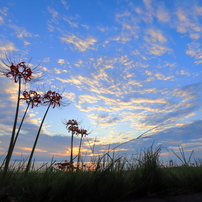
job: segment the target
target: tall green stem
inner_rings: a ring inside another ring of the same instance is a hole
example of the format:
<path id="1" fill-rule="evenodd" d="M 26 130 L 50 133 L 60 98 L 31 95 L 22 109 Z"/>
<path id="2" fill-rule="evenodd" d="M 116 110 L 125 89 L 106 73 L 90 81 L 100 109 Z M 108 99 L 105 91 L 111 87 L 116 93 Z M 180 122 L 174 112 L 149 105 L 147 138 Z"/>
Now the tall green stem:
<path id="1" fill-rule="evenodd" d="M 6 158 L 3 174 L 2 178 L 3 184 L 6 177 L 7 172 L 9 165 L 13 150 L 13 145 L 15 137 L 15 132 L 17 123 L 19 108 L 20 99 L 21 83 L 21 79 L 19 76 L 19 85 L 18 92 L 17 103 L 15 117 L 13 127 L 12 133 L 10 141 L 10 143 L 8 151 Z"/>
<path id="2" fill-rule="evenodd" d="M 28 110 L 30 104 L 29 102 L 25 111 L 22 119 L 19 127 L 17 132 L 15 136 L 15 139 L 14 139 L 12 151 L 13 151 L 14 148 L 18 137 L 20 131 L 23 123 Z"/>
<path id="3" fill-rule="evenodd" d="M 25 111 L 22 119 L 20 125 L 18 129 L 18 131 L 15 136 L 14 143 L 13 141 L 12 154 L 18 137 L 20 131 L 23 123 L 28 110 L 30 104 L 29 102 Z M 3 162 L 3 166 L 6 160 L 6 157 Z"/>
<path id="4" fill-rule="evenodd" d="M 83 136 L 83 134 L 81 134 L 80 142 L 78 154 L 77 165 L 77 170 L 79 167 L 80 160 L 81 152 L 80 154 L 81 147 Z"/>
<path id="5" fill-rule="evenodd" d="M 48 107 L 41 122 L 37 135 L 32 149 L 28 162 L 27 166 L 25 170 L 25 177 L 26 177 L 29 171 L 31 164 L 31 163 L 35 149 L 39 136 L 41 131 L 42 127 L 43 124 L 47 114 L 51 105 L 51 102 L 48 106 Z"/>
<path id="6" fill-rule="evenodd" d="M 71 146 L 70 157 L 70 163 L 73 163 L 73 136 L 74 134 L 72 130 L 71 142 Z"/>

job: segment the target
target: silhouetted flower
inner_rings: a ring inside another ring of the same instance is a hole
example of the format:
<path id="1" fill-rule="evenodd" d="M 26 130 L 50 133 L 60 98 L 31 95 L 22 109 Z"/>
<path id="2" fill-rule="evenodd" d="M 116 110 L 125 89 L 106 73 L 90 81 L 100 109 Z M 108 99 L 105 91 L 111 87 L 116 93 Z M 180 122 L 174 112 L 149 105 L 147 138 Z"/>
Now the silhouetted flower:
<path id="1" fill-rule="evenodd" d="M 72 119 L 73 120 L 69 120 L 69 121 L 65 123 L 66 127 L 70 126 L 68 125 L 74 126 L 74 125 L 78 126 L 79 124 L 76 120 Z"/>
<path id="2" fill-rule="evenodd" d="M 79 128 L 76 126 L 69 126 L 68 128 L 68 132 L 72 131 L 72 133 L 77 135 L 79 132 Z"/>
<path id="3" fill-rule="evenodd" d="M 49 90 L 48 92 L 43 95 L 41 100 L 43 105 L 48 105 L 48 106 L 42 120 L 37 133 L 33 147 L 29 158 L 27 166 L 25 172 L 26 177 L 28 173 L 31 165 L 31 163 L 36 146 L 42 127 L 48 112 L 51 106 L 54 108 L 56 107 L 54 106 L 59 106 L 59 108 L 62 104 L 63 106 L 70 104 L 69 103 L 67 104 L 63 102 L 64 103 L 61 103 L 62 96 L 54 91 Z"/>
<path id="4" fill-rule="evenodd" d="M 23 79 L 24 83 L 31 82 L 29 81 L 36 80 L 35 78 L 39 79 L 39 71 L 38 73 L 36 72 L 35 71 L 37 67 L 36 67 L 32 69 L 29 67 L 29 63 L 27 63 L 23 61 L 21 61 L 15 64 L 15 59 L 13 59 L 13 63 L 6 55 L 7 62 L 5 62 L 2 58 L 1 62 L 2 62 L 0 65 L 0 72 L 4 75 L 9 78 L 13 78 L 15 83 L 16 83 L 20 80 L 18 79 Z M 34 74 L 37 74 L 35 77 Z"/>
<path id="5" fill-rule="evenodd" d="M 24 100 L 25 100 L 27 104 L 31 104 L 31 108 L 35 107 L 33 106 L 38 106 L 41 102 L 41 95 L 36 92 L 37 91 L 30 90 L 29 92 L 25 91 L 24 90 L 23 95 L 24 97 L 19 99 Z"/>
<path id="6" fill-rule="evenodd" d="M 65 161 L 64 163 L 56 163 L 52 165 L 57 169 L 62 170 L 64 171 L 67 170 L 73 166 L 73 164 L 69 162 Z"/>
<path id="7" fill-rule="evenodd" d="M 87 130 L 81 129 L 80 129 L 77 131 L 79 132 L 77 133 L 82 135 L 82 137 L 88 135 L 90 133 L 87 133 Z"/>
<path id="8" fill-rule="evenodd" d="M 49 91 L 46 92 L 48 93 L 45 93 L 42 99 L 43 99 L 43 104 L 49 104 L 53 106 L 54 109 L 56 107 L 54 106 L 59 106 L 59 108 L 62 104 L 63 105 L 65 104 L 61 102 L 62 96 L 58 93 L 57 93 L 54 91 L 49 90 Z"/>
<path id="9" fill-rule="evenodd" d="M 71 120 L 67 121 L 69 122 L 63 123 L 65 124 L 68 131 L 68 132 L 72 131 L 72 133 L 77 135 L 79 132 L 79 128 L 78 127 L 79 123 L 75 120 L 73 119 Z"/>

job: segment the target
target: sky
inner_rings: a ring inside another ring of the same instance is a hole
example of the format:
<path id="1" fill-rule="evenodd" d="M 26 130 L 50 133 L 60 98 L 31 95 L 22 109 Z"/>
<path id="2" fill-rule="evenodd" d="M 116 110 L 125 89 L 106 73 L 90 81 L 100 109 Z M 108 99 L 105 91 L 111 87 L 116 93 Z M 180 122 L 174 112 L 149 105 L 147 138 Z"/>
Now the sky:
<path id="1" fill-rule="evenodd" d="M 77 0 L 73 1 L 63 0 L 37 0 L 33 1 L 15 0 L 0 1 L 0 50 L 1 60 L 7 63 L 5 52 L 13 60 L 26 62 L 32 69 L 37 66 L 42 76 L 41 80 L 23 85 L 21 90 L 53 90 L 61 94 L 64 101 L 70 103 L 68 107 L 51 108 L 48 113 L 39 138 L 35 155 L 36 161 L 50 161 L 53 156 L 58 161 L 69 159 L 69 153 L 71 135 L 66 128 L 64 122 L 73 118 L 81 122 L 80 127 L 88 130 L 89 134 L 83 141 L 82 155 L 88 157 L 95 155 L 100 155 L 119 145 L 116 149 L 119 155 L 134 155 L 153 144 L 154 148 L 161 145 L 162 149 L 161 156 L 168 160 L 175 157 L 172 151 L 178 152 L 181 147 L 188 157 L 193 149 L 198 159 L 202 153 L 202 139 L 201 135 L 202 127 L 202 44 L 202 0 L 170 0 L 110 0 Z M 1 96 L 0 109 L 0 155 L 5 154 L 9 145 L 16 107 L 18 84 L 1 73 L 0 78 L 1 85 L 0 92 Z M 13 160 L 29 156 L 38 129 L 46 109 L 45 105 L 30 109 L 22 127 L 13 155 Z M 79 137 L 74 136 L 74 155 L 78 152 Z M 19 123 L 26 107 L 26 103 L 21 102 Z M 147 138 L 135 139 L 144 133 Z M 96 146 L 92 153 L 92 145 Z"/>

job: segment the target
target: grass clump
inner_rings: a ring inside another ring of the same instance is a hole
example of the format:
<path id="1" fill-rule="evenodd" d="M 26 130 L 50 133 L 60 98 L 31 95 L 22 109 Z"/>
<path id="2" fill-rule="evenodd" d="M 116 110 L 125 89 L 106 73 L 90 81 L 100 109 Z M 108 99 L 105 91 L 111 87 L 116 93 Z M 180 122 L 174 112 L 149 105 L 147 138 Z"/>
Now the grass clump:
<path id="1" fill-rule="evenodd" d="M 161 146 L 153 149 L 153 144 L 150 148 L 141 150 L 140 154 L 131 157 L 130 161 L 124 156 L 111 155 L 108 153 L 104 156 L 97 159 L 97 161 L 92 162 L 94 165 L 93 169 L 86 169 L 63 171 L 57 170 L 50 166 L 48 166 L 40 170 L 31 170 L 25 178 L 24 172 L 23 172 L 16 168 L 9 169 L 9 170 L 4 187 L 1 187 L 0 196 L 0 201 L 8 201 L 9 196 L 14 201 L 26 202 L 29 201 L 56 201 L 60 202 L 67 201 L 117 201 L 130 200 L 145 197 L 153 197 L 198 192 L 202 192 L 202 168 L 201 164 L 195 162 L 195 166 L 183 165 L 185 164 L 173 167 L 164 166 L 162 162 L 159 159 L 161 151 Z M 2 176 L 2 171 L 1 169 L 0 174 Z"/>

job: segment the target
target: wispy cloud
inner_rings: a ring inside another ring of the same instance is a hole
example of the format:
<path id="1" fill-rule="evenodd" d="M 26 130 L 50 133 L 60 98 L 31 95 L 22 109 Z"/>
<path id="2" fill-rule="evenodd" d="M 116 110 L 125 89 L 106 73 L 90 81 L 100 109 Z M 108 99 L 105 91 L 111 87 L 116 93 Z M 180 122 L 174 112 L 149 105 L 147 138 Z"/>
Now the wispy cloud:
<path id="1" fill-rule="evenodd" d="M 64 18 L 62 19 L 67 22 L 68 22 L 71 27 L 76 27 L 77 28 L 78 27 L 78 23 L 74 23 L 69 20 L 70 19 Z"/>
<path id="2" fill-rule="evenodd" d="M 0 16 L 0 24 L 3 24 L 4 22 L 3 18 L 4 17 Z"/>
<path id="3" fill-rule="evenodd" d="M 50 7 L 48 7 L 49 14 L 50 12 L 53 18 L 56 18 L 58 16 L 58 12 L 54 9 Z"/>
<path id="4" fill-rule="evenodd" d="M 188 50 L 186 51 L 186 55 L 187 54 L 195 58 L 196 62 L 195 60 L 195 63 L 201 63 L 202 61 L 202 51 L 201 44 L 196 42 L 191 42 L 193 43 L 189 43 L 188 46 Z"/>
<path id="5" fill-rule="evenodd" d="M 165 38 L 160 30 L 150 29 L 149 28 L 146 32 L 146 34 L 149 36 L 145 36 L 145 41 L 152 42 L 158 42 L 163 43 L 167 41 L 167 39 Z"/>
<path id="6" fill-rule="evenodd" d="M 15 30 L 18 38 L 31 37 L 39 37 L 39 35 L 37 34 L 33 34 L 27 31 L 25 28 L 16 26 L 17 25 L 9 25 L 9 27 Z"/>
<path id="7" fill-rule="evenodd" d="M 81 51 L 82 51 L 82 52 L 87 50 L 88 49 L 94 49 L 96 48 L 92 47 L 97 41 L 95 38 L 91 37 L 87 38 L 83 40 L 79 38 L 72 34 L 73 35 L 64 35 L 64 37 L 60 37 L 61 41 L 66 43 L 68 44 L 72 44 L 74 45 L 74 49 Z"/>
<path id="8" fill-rule="evenodd" d="M 24 151 L 32 151 L 32 148 L 22 147 L 18 147 L 16 148 Z M 48 151 L 41 149 L 37 148 L 36 147 L 35 152 L 46 152 Z"/>
<path id="9" fill-rule="evenodd" d="M 67 9 L 68 10 L 69 9 L 69 5 L 66 4 L 68 3 L 64 0 L 61 0 L 62 3 L 66 10 Z"/>
<path id="10" fill-rule="evenodd" d="M 67 73 L 69 71 L 66 70 L 55 68 L 54 67 L 55 74 Z"/>
<path id="11" fill-rule="evenodd" d="M 169 22 L 170 20 L 170 15 L 168 11 L 167 11 L 163 5 L 159 5 L 157 10 L 156 15 L 157 19 L 161 22 Z"/>
<path id="12" fill-rule="evenodd" d="M 0 50 L 2 54 L 1 57 L 2 58 L 6 57 L 5 56 L 5 51 L 17 51 L 18 50 L 15 46 L 13 42 L 6 41 L 0 40 Z"/>

